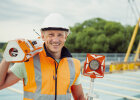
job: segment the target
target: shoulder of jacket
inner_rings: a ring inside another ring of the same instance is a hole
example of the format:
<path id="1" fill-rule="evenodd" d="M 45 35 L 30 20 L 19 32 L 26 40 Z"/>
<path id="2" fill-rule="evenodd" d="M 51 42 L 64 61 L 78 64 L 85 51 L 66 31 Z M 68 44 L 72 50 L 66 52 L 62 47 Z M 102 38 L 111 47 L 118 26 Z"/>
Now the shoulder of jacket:
<path id="1" fill-rule="evenodd" d="M 75 59 L 73 60 L 80 61 L 80 60 L 76 58 L 72 58 Z"/>
<path id="2" fill-rule="evenodd" d="M 80 60 L 76 59 L 77 58 L 72 58 L 73 60 L 80 63 Z"/>

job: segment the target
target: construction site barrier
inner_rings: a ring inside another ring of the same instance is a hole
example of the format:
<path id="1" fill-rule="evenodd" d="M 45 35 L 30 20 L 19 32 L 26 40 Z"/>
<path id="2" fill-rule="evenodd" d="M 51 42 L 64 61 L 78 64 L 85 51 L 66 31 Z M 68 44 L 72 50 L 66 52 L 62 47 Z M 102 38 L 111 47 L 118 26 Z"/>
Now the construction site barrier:
<path id="1" fill-rule="evenodd" d="M 113 62 L 115 63 L 111 63 L 109 67 L 109 72 L 115 72 L 120 71 L 133 70 L 138 70 L 138 69 L 140 66 L 140 62 Z"/>

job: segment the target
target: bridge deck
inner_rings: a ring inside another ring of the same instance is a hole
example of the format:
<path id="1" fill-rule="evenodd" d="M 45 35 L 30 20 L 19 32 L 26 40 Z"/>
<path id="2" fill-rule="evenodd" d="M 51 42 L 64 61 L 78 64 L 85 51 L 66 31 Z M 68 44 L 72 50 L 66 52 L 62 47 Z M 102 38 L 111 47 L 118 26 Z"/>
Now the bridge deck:
<path id="1" fill-rule="evenodd" d="M 140 71 L 127 71 L 119 73 L 105 74 L 105 77 L 102 79 L 95 79 L 94 86 L 94 93 L 98 99 L 99 100 L 129 100 L 131 99 L 136 100 L 140 100 Z M 23 96 L 22 87 L 22 82 L 19 82 L 13 86 L 10 87 L 2 90 L 0 92 L 0 100 L 9 100 L 10 97 L 10 100 L 22 100 Z M 84 89 L 84 92 L 85 94 L 88 93 L 90 86 L 90 78 L 84 76 L 80 76 L 82 77 L 81 82 Z"/>

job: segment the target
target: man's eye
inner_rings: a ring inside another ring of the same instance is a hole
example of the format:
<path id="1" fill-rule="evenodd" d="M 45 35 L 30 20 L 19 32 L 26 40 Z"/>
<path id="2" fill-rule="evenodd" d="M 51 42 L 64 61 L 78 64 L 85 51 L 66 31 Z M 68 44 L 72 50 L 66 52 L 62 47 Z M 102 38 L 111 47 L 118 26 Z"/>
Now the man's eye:
<path id="1" fill-rule="evenodd" d="M 49 34 L 49 36 L 53 36 L 53 34 Z"/>
<path id="2" fill-rule="evenodd" d="M 59 34 L 58 36 L 63 36 L 63 34 Z"/>

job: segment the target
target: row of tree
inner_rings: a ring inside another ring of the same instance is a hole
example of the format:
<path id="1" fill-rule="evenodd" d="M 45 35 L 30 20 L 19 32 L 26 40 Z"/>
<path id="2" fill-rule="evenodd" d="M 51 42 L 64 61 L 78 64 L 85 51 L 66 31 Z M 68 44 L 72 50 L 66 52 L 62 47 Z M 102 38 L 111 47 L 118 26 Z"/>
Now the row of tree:
<path id="1" fill-rule="evenodd" d="M 134 28 L 134 26 L 128 26 L 130 25 L 124 26 L 120 24 L 121 23 L 111 21 L 107 21 L 103 19 L 99 18 L 95 18 L 93 19 L 87 20 L 82 23 L 78 23 L 74 25 L 74 26 L 69 29 L 71 29 L 71 33 L 68 37 L 66 44 L 65 44 L 68 49 L 72 52 L 85 53 L 125 53 L 127 50 Z M 133 46 L 132 53 L 135 49 L 136 50 L 138 43 L 140 39 L 140 34 L 138 33 Z"/>
<path id="2" fill-rule="evenodd" d="M 0 43 L 0 52 L 3 52 L 5 50 L 7 43 Z"/>
<path id="3" fill-rule="evenodd" d="M 78 23 L 76 24 L 72 27 L 70 27 L 71 31 L 71 34 L 68 36 L 66 44 L 65 44 L 68 49 L 72 52 L 81 53 L 125 53 L 127 50 L 134 28 L 134 26 L 128 26 L 130 25 L 124 26 L 117 22 L 109 21 L 99 18 L 95 18 L 93 19 L 87 20 L 82 23 Z M 139 30 L 135 40 L 133 47 L 132 52 L 136 50 L 138 43 L 140 39 L 140 32 Z M 5 47 L 6 47 L 6 43 L 0 43 L 0 50 L 1 52 L 4 51 Z"/>

